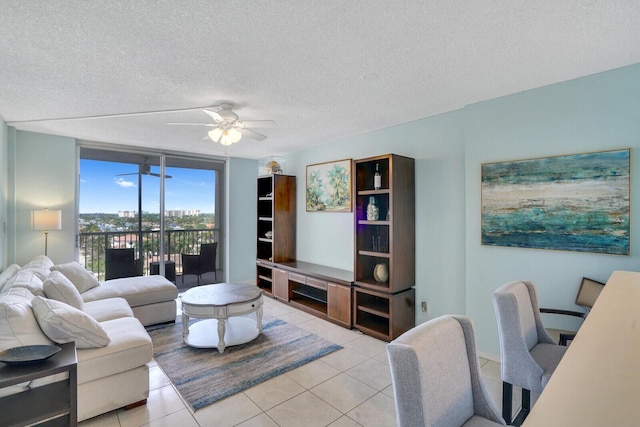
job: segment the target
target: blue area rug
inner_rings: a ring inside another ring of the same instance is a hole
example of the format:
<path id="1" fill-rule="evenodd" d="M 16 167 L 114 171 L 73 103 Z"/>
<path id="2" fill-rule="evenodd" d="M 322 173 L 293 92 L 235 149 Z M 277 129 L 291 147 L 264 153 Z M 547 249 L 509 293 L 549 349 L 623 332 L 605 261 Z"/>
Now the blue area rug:
<path id="1" fill-rule="evenodd" d="M 255 340 L 242 345 L 227 347 L 221 355 L 216 348 L 200 349 L 187 346 L 183 341 L 181 323 L 151 327 L 147 328 L 153 342 L 155 359 L 190 406 L 196 410 L 249 388 L 342 348 L 320 337 L 277 318 L 263 316 L 263 331 Z"/>

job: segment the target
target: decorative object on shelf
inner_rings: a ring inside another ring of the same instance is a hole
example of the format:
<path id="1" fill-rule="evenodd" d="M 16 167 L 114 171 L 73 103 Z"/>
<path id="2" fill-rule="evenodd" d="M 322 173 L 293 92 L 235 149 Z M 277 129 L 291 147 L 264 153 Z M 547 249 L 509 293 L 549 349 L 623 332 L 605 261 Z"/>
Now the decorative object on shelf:
<path id="1" fill-rule="evenodd" d="M 388 250 L 387 242 L 379 235 L 375 236 L 372 236 L 372 250 L 375 252 L 381 252 L 385 253 L 389 251 Z"/>
<path id="2" fill-rule="evenodd" d="M 266 171 L 270 174 L 282 174 L 282 169 L 280 165 L 276 161 L 272 160 L 267 163 L 266 167 Z"/>
<path id="3" fill-rule="evenodd" d="M 270 156 L 259 160 L 259 168 L 258 173 L 260 176 L 265 175 L 280 174 L 284 174 L 285 172 L 286 159 L 283 157 Z"/>
<path id="4" fill-rule="evenodd" d="M 484 245 L 559 250 L 624 255 L 630 255 L 630 220 L 631 154 L 630 149 L 482 164 L 481 169 L 481 242 Z"/>
<path id="5" fill-rule="evenodd" d="M 380 164 L 376 163 L 376 171 L 374 175 L 374 188 L 375 190 L 379 190 L 381 187 L 381 183 L 382 179 L 381 175 L 379 171 L 379 165 Z"/>
<path id="6" fill-rule="evenodd" d="M 376 202 L 375 197 L 371 196 L 369 199 L 369 203 L 367 207 L 367 220 L 370 221 L 375 221 L 379 219 L 379 209 L 376 205 Z"/>
<path id="7" fill-rule="evenodd" d="M 32 210 L 32 229 L 36 231 L 44 231 L 45 239 L 45 249 L 44 254 L 47 255 L 48 237 L 48 232 L 51 230 L 61 230 L 61 210 L 53 210 L 46 209 L 42 210 Z"/>
<path id="8" fill-rule="evenodd" d="M 311 165 L 307 165 L 306 170 L 306 210 L 309 212 L 321 211 L 328 212 L 351 212 L 352 207 L 351 198 L 351 159 L 343 160 Z"/>
<path id="9" fill-rule="evenodd" d="M 269 231 L 265 233 L 265 237 L 269 239 L 271 239 L 273 236 L 273 232 L 271 231 Z"/>
<path id="10" fill-rule="evenodd" d="M 379 283 L 385 283 L 387 282 L 389 277 L 388 273 L 388 269 L 386 263 L 379 263 L 374 267 L 373 274 L 374 279 Z"/>

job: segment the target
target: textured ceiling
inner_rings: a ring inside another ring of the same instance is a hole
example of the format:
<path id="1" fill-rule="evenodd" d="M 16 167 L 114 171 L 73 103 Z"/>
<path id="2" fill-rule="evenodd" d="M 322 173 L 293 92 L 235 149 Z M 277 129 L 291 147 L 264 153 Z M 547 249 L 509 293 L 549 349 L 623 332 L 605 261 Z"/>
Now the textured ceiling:
<path id="1" fill-rule="evenodd" d="M 411 1 L 377 0 L 325 1 L 291 0 L 177 1 L 173 0 L 49 1 L 3 0 L 0 4 L 0 116 L 14 128 L 87 140 L 204 154 L 253 158 L 283 154 L 457 109 L 468 104 L 640 62 L 640 2 L 619 0 L 508 0 L 419 0 Z M 188 108 L 219 104 L 224 101 L 233 103 L 241 120 L 274 119 L 277 129 L 254 129 L 269 137 L 261 143 L 245 138 L 227 149 L 204 138 L 208 127 L 170 126 L 166 122 L 207 122 L 209 117 L 200 111 L 80 120 L 53 120 L 63 118 Z"/>

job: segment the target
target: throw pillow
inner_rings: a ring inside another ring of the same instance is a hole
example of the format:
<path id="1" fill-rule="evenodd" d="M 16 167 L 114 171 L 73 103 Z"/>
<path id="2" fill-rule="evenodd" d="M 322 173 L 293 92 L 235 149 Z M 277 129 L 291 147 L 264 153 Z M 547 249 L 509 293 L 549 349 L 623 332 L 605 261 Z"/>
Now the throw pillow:
<path id="1" fill-rule="evenodd" d="M 79 310 L 83 309 L 84 302 L 78 290 L 68 278 L 62 273 L 58 271 L 52 271 L 43 283 L 43 289 L 46 296 L 48 298 L 63 302 Z"/>
<path id="2" fill-rule="evenodd" d="M 60 344 L 75 341 L 77 348 L 91 348 L 104 347 L 110 343 L 110 338 L 106 332 L 98 322 L 85 313 L 59 301 L 35 296 L 31 303 L 33 311 L 37 321 L 44 333 L 53 341 Z"/>
<path id="3" fill-rule="evenodd" d="M 51 269 L 53 271 L 59 271 L 70 280 L 80 293 L 82 293 L 99 285 L 99 283 L 92 273 L 85 269 L 83 266 L 76 262 L 70 262 L 70 263 L 54 265 Z"/>
<path id="4" fill-rule="evenodd" d="M 9 266 L 0 274 L 0 293 L 7 282 L 9 280 L 19 271 L 21 267 L 17 264 L 13 264 Z"/>
<path id="5" fill-rule="evenodd" d="M 55 264 L 47 256 L 43 255 L 37 255 L 28 263 L 21 268 L 26 269 L 30 269 L 34 271 L 38 275 L 40 279 L 44 281 L 50 272 L 50 268 Z"/>
<path id="6" fill-rule="evenodd" d="M 35 318 L 31 307 L 30 302 L 34 296 L 26 288 L 11 288 L 6 295 L 0 298 L 0 328 L 0 351 L 16 347 L 42 344 L 50 346 L 51 342 L 43 332 L 39 326 Z"/>
<path id="7" fill-rule="evenodd" d="M 35 273 L 32 269 L 25 269 L 23 268 L 14 275 L 6 284 L 2 291 L 14 288 L 24 288 L 29 290 L 33 295 L 44 296 L 43 283 L 39 275 Z"/>

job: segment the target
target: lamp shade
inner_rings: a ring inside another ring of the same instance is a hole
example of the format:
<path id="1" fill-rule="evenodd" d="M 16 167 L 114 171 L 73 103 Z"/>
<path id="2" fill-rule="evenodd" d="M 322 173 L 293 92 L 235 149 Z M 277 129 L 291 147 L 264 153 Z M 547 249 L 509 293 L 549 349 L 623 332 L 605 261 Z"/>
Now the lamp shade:
<path id="1" fill-rule="evenodd" d="M 51 210 L 46 209 L 42 210 L 32 210 L 33 215 L 32 216 L 33 222 L 32 224 L 33 230 L 43 231 L 56 230 L 61 230 L 61 210 Z"/>

